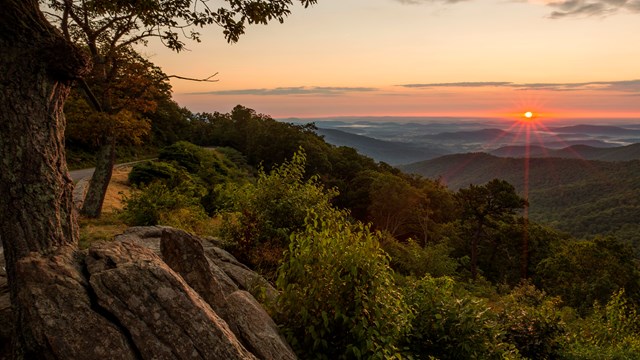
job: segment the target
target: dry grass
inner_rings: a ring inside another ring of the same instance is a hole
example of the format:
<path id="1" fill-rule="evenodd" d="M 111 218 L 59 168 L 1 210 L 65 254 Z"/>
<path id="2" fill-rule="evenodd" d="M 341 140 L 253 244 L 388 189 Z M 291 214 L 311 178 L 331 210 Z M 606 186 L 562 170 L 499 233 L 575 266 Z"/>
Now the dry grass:
<path id="1" fill-rule="evenodd" d="M 131 166 L 119 166 L 114 169 L 110 184 L 109 184 L 103 205 L 101 218 L 95 219 L 79 218 L 80 236 L 79 245 L 82 249 L 89 247 L 91 243 L 98 241 L 108 241 L 113 239 L 115 235 L 122 233 L 127 227 L 119 217 L 119 211 L 122 210 L 122 196 L 131 194 L 131 189 L 128 183 L 128 175 L 131 170 Z"/>
<path id="2" fill-rule="evenodd" d="M 123 206 L 121 201 L 123 195 L 128 196 L 131 192 L 131 188 L 128 183 L 128 176 L 132 168 L 131 166 L 119 166 L 114 168 L 112 176 L 103 205 L 102 210 L 103 213 L 112 213 L 121 210 Z"/>

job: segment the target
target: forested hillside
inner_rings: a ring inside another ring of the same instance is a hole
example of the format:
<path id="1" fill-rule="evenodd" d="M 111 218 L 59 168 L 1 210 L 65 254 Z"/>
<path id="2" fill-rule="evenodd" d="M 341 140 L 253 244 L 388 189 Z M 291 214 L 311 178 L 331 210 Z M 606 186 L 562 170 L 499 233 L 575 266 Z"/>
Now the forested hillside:
<path id="1" fill-rule="evenodd" d="M 528 148 L 524 146 L 508 146 L 499 148 L 488 153 L 492 155 L 503 157 L 524 157 L 527 155 L 530 157 L 546 157 L 569 158 L 583 160 L 620 161 L 627 161 L 640 159 L 640 143 L 636 143 L 628 145 L 607 148 L 584 145 L 576 145 L 570 146 L 560 149 L 552 149 L 539 146 L 531 146 Z"/>
<path id="2" fill-rule="evenodd" d="M 543 158 L 533 158 L 528 161 L 529 167 L 528 187 L 531 219 L 571 233 L 575 236 L 592 236 L 598 234 L 611 234 L 634 243 L 637 247 L 640 241 L 640 225 L 637 220 L 640 216 L 640 161 L 616 162 L 590 161 L 575 159 Z M 428 161 L 411 164 L 401 167 L 405 171 L 432 178 L 441 178 L 452 190 L 473 184 L 482 184 L 494 178 L 506 179 L 522 194 L 525 184 L 525 160 L 521 158 L 500 158 L 483 153 L 450 155 Z"/>

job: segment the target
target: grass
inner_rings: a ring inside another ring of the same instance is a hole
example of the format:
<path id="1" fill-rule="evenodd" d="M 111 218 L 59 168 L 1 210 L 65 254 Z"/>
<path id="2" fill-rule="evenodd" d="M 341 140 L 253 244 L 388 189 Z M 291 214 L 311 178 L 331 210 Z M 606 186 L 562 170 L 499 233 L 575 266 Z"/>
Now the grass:
<path id="1" fill-rule="evenodd" d="M 99 241 L 109 241 L 113 240 L 114 236 L 122 233 L 128 226 L 121 221 L 117 212 L 111 212 L 109 213 L 103 213 L 101 217 L 96 219 L 82 218 L 79 219 L 80 234 L 79 245 L 80 249 L 86 249 L 93 243 Z"/>

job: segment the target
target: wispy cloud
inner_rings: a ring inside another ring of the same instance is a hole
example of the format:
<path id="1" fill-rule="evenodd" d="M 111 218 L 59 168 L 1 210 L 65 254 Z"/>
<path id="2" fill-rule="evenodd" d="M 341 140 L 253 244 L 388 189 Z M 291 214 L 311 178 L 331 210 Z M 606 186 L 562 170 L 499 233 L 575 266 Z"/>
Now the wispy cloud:
<path id="1" fill-rule="evenodd" d="M 445 3 L 452 4 L 467 1 L 469 0 L 394 0 L 402 4 L 409 5 L 433 4 L 436 3 Z"/>
<path id="2" fill-rule="evenodd" d="M 601 17 L 611 15 L 621 11 L 626 11 L 634 13 L 640 13 L 640 0 L 562 0 L 548 3 L 548 6 L 558 9 L 551 13 L 549 17 L 555 19 L 570 17 L 584 17 L 597 16 Z"/>
<path id="3" fill-rule="evenodd" d="M 455 82 L 453 83 L 420 83 L 408 84 L 396 85 L 399 86 L 409 88 L 423 88 L 446 87 L 490 87 L 511 86 L 514 84 L 510 82 Z"/>
<path id="4" fill-rule="evenodd" d="M 377 88 L 365 87 L 324 87 L 312 86 L 310 87 L 304 86 L 298 87 L 282 87 L 272 88 L 250 89 L 228 90 L 188 93 L 191 95 L 218 95 L 222 96 L 235 95 L 275 96 L 298 95 L 333 96 L 342 95 L 349 93 L 362 92 L 370 92 L 377 91 Z"/>
<path id="5" fill-rule="evenodd" d="M 449 88 L 458 87 L 471 88 L 494 87 L 504 87 L 513 88 L 521 90 L 538 90 L 561 91 L 595 90 L 598 91 L 611 91 L 631 93 L 640 93 L 640 80 L 627 80 L 623 81 L 601 81 L 574 83 L 525 83 L 503 82 L 464 82 L 442 83 L 420 83 L 397 85 L 398 86 L 408 88 Z"/>

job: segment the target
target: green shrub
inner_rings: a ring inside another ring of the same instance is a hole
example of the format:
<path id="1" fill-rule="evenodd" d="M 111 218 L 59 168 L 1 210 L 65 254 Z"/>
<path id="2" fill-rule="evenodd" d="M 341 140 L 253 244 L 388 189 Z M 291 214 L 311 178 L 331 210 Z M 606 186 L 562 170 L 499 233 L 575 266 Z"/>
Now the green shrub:
<path id="1" fill-rule="evenodd" d="M 203 188 L 191 182 L 185 182 L 174 188 L 170 188 L 157 180 L 133 193 L 131 197 L 123 199 L 124 207 L 121 217 L 127 225 L 134 226 L 168 225 L 191 231 L 201 222 L 208 218 L 198 200 L 202 197 Z"/>
<path id="2" fill-rule="evenodd" d="M 321 217 L 312 212 L 307 219 L 305 229 L 291 237 L 291 243 L 284 262 L 278 271 L 277 287 L 282 292 L 279 301 L 279 319 L 283 323 L 286 336 L 301 358 L 312 359 L 389 359 L 400 356 L 396 345 L 406 332 L 411 314 L 394 282 L 393 273 L 388 264 L 388 257 L 379 245 L 379 235 L 370 231 L 369 227 L 361 224 L 349 224 L 344 214 L 334 211 L 330 216 Z"/>
<path id="3" fill-rule="evenodd" d="M 568 322 L 568 329 L 567 342 L 561 358 L 573 360 L 583 359 L 608 360 L 629 360 L 640 359 L 640 318 L 637 307 L 626 299 L 624 289 L 614 294 L 605 306 L 595 305 L 592 313 L 585 318 L 576 318 Z"/>
<path id="4" fill-rule="evenodd" d="M 506 340 L 515 345 L 521 355 L 533 359 L 557 359 L 561 346 L 561 337 L 565 331 L 560 315 L 559 306 L 560 302 L 559 298 L 548 297 L 545 293 L 537 289 L 529 283 L 524 283 L 511 291 L 511 293 L 503 297 L 497 306 L 499 311 L 498 318 L 506 332 Z"/>
<path id="5" fill-rule="evenodd" d="M 478 298 L 455 289 L 455 283 L 452 279 L 447 277 L 435 278 L 427 276 L 419 280 L 407 279 L 407 283 L 404 287 L 406 300 L 415 311 L 411 334 L 406 339 L 406 346 L 414 357 L 418 359 L 428 359 L 432 357 L 440 359 L 519 359 L 520 357 L 512 345 L 505 341 L 505 333 L 501 327 L 495 314 L 491 312 L 486 300 Z"/>
<path id="6" fill-rule="evenodd" d="M 307 212 L 312 210 L 319 214 L 327 213 L 331 207 L 331 200 L 337 193 L 333 190 L 326 190 L 315 177 L 304 181 L 305 156 L 303 152 L 295 153 L 291 160 L 274 169 L 268 174 L 261 171 L 258 176 L 257 182 L 241 185 L 230 183 L 222 191 L 221 197 L 227 197 L 230 211 L 223 214 L 224 219 L 222 229 L 223 236 L 231 245 L 232 252 L 242 261 L 259 268 L 265 272 L 275 272 L 283 253 L 289 243 L 290 234 L 303 229 Z"/>
<path id="7" fill-rule="evenodd" d="M 422 277 L 426 275 L 430 275 L 434 277 L 449 276 L 453 276 L 459 265 L 458 261 L 449 256 L 451 248 L 443 243 L 430 243 L 423 247 L 416 242 L 410 239 L 405 243 L 401 243 L 389 236 L 385 238 L 382 244 L 383 248 L 391 256 L 391 266 L 398 272 L 405 275 L 409 275 L 417 277 Z"/>
<path id="8" fill-rule="evenodd" d="M 145 162 L 134 165 L 128 177 L 129 183 L 136 186 L 146 185 L 156 180 L 168 180 L 174 177 L 179 171 L 172 165 L 168 163 L 155 161 L 150 162 Z"/>
<path id="9" fill-rule="evenodd" d="M 545 291 L 551 294 L 560 296 L 564 303 L 576 309 L 583 315 L 589 313 L 590 308 L 596 301 L 602 304 L 608 302 L 611 296 L 622 288 L 629 296 L 636 299 L 640 297 L 640 273 L 637 261 L 631 246 L 611 237 L 595 237 L 594 239 L 575 241 L 564 241 L 556 244 L 551 255 L 540 262 L 537 266 L 537 280 Z"/>
<path id="10" fill-rule="evenodd" d="M 167 162 L 174 162 L 178 165 L 184 168 L 191 173 L 195 173 L 199 170 L 204 158 L 207 158 L 206 150 L 198 146 L 185 141 L 180 141 L 162 149 L 159 154 L 158 159 Z"/>

